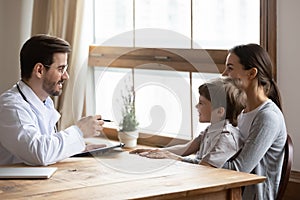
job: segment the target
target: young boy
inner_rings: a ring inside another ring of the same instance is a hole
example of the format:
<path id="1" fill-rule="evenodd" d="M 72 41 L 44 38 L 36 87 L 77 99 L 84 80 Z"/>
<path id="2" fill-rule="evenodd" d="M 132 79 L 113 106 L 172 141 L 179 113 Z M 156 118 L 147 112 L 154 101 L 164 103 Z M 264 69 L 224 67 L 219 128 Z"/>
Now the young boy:
<path id="1" fill-rule="evenodd" d="M 137 149 L 130 152 L 131 153 L 135 153 L 150 158 L 166 158 L 199 164 L 208 165 L 219 168 L 223 166 L 226 161 L 236 154 L 241 147 L 243 142 L 242 141 L 241 136 L 237 127 L 237 117 L 241 112 L 245 106 L 246 100 L 246 95 L 240 88 L 238 81 L 230 78 L 219 78 L 203 84 L 199 88 L 199 102 L 196 106 L 199 114 L 199 122 L 208 122 L 212 123 L 197 137 L 184 145 L 177 145 L 161 149 Z M 197 153 L 194 159 L 186 156 Z"/>

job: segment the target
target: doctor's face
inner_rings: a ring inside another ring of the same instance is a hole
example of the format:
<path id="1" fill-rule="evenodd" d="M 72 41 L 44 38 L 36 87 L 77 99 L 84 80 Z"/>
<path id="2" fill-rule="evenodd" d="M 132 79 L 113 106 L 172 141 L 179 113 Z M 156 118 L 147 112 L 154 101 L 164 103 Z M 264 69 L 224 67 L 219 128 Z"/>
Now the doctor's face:
<path id="1" fill-rule="evenodd" d="M 67 63 L 67 58 L 68 54 L 66 53 L 54 53 L 53 58 L 53 63 L 49 66 L 44 66 L 49 68 L 44 79 L 42 87 L 45 92 L 52 96 L 59 96 L 62 92 L 63 85 L 64 81 L 69 79 L 69 76 L 67 71 L 66 71 L 68 66 Z"/>

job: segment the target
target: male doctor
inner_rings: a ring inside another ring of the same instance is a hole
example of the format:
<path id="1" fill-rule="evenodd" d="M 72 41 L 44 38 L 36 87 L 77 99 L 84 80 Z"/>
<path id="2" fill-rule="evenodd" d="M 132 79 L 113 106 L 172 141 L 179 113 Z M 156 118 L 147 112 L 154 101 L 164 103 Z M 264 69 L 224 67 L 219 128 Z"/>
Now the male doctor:
<path id="1" fill-rule="evenodd" d="M 58 131 L 54 128 L 61 115 L 56 110 L 50 96 L 57 96 L 61 94 L 64 81 L 70 79 L 67 70 L 68 65 L 67 62 L 68 54 L 71 51 L 69 43 L 59 38 L 47 35 L 36 35 L 27 40 L 23 46 L 20 52 L 21 80 L 9 90 L 3 93 L 0 97 L 0 165 L 19 163 L 24 163 L 30 165 L 49 165 L 64 159 L 87 149 L 84 140 L 85 137 L 92 137 L 102 130 L 102 126 L 103 122 L 100 115 L 86 117 L 79 120 L 75 125 L 71 126 L 64 130 Z"/>

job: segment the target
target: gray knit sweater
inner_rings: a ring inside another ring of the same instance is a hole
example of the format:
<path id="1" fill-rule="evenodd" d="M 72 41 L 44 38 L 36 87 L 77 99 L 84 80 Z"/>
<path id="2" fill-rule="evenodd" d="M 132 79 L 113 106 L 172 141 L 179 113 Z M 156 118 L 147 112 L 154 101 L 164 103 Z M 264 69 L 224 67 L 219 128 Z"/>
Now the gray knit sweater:
<path id="1" fill-rule="evenodd" d="M 269 100 L 255 110 L 248 113 L 242 113 L 238 125 L 240 128 L 242 133 L 245 137 L 245 143 L 239 155 L 234 159 L 225 163 L 224 168 L 265 176 L 266 180 L 262 183 L 255 185 L 245 187 L 243 194 L 243 200 L 272 200 L 276 198 L 277 193 L 280 180 L 282 163 L 283 163 L 284 149 L 287 133 L 283 115 L 279 108 L 270 100 Z M 248 127 L 248 134 L 247 132 L 247 128 L 244 127 Z"/>

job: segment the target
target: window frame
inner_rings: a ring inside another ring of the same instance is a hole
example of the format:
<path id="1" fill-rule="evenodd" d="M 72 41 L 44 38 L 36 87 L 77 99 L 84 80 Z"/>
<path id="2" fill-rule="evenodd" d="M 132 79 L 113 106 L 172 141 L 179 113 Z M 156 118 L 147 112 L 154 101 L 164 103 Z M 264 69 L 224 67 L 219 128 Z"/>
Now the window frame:
<path id="1" fill-rule="evenodd" d="M 225 69 L 225 62 L 227 54 L 227 50 L 184 49 L 164 48 L 148 48 L 126 47 L 100 46 L 94 45 L 90 45 L 89 49 L 88 66 L 91 67 L 101 66 L 125 68 L 132 68 L 133 71 L 136 66 L 151 63 L 158 63 L 150 68 L 148 69 L 156 69 L 165 70 L 159 66 L 165 65 L 170 66 L 174 69 L 180 71 L 187 71 L 191 73 L 201 69 L 201 72 L 220 73 Z M 273 73 L 276 81 L 277 73 L 276 67 L 277 43 L 276 44 L 277 37 L 277 28 L 276 24 L 277 20 L 277 5 L 276 0 L 260 0 L 260 44 L 269 54 L 273 64 Z M 176 138 L 161 136 L 157 136 L 153 135 L 151 138 L 147 137 L 141 137 L 139 140 L 139 144 L 143 144 L 160 147 L 185 143 L 187 140 Z M 117 130 L 112 128 L 104 128 L 104 133 L 109 139 L 118 140 L 117 135 Z M 212 68 L 211 64 L 207 64 L 206 60 L 198 56 L 206 54 L 207 52 L 215 64 Z M 193 64 L 199 65 L 196 70 L 193 65 L 182 57 L 178 56 L 179 55 L 189 55 L 189 61 L 193 60 Z M 170 53 L 175 51 L 180 53 L 176 54 Z M 142 135 L 145 133 L 139 133 Z"/>

